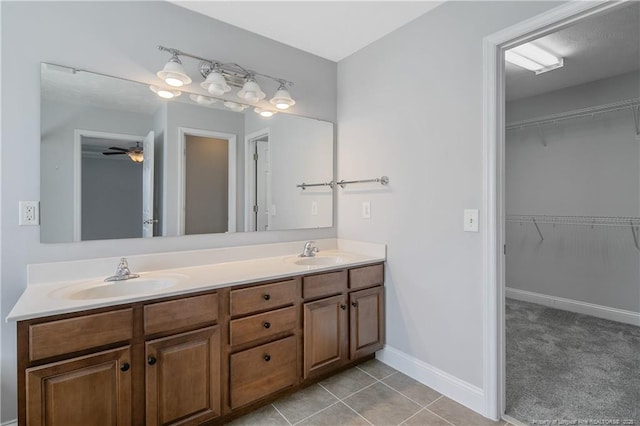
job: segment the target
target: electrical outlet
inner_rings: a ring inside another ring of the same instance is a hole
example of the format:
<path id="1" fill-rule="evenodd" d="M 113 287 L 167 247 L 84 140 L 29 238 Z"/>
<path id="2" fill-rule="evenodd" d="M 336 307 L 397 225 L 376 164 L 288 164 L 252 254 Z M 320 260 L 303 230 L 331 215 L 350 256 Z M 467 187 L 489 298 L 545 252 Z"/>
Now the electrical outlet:
<path id="1" fill-rule="evenodd" d="M 366 201 L 362 202 L 362 218 L 365 219 L 370 219 L 371 217 L 371 205 L 370 201 Z"/>
<path id="2" fill-rule="evenodd" d="M 316 216 L 318 215 L 318 205 L 317 201 L 312 201 L 311 208 L 311 215 Z"/>
<path id="3" fill-rule="evenodd" d="M 35 226 L 39 225 L 39 201 L 19 201 L 19 226 Z"/>

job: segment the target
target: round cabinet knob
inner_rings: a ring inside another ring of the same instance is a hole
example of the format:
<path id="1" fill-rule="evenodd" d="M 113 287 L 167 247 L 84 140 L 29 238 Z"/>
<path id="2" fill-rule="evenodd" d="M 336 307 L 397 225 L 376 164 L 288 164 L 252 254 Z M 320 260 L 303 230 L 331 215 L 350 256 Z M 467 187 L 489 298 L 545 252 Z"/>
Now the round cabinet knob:
<path id="1" fill-rule="evenodd" d="M 125 372 L 129 370 L 130 368 L 130 364 L 128 363 L 124 363 L 120 366 L 120 370 L 123 372 Z"/>
<path id="2" fill-rule="evenodd" d="M 341 304 L 340 307 L 342 310 L 346 310 L 347 306 L 348 305 Z"/>
<path id="3" fill-rule="evenodd" d="M 271 358 L 271 356 L 267 354 L 264 355 L 264 360 L 267 362 L 269 362 Z"/>
<path id="4" fill-rule="evenodd" d="M 271 298 L 269 294 L 264 294 L 263 298 L 264 298 L 265 301 L 271 300 L 269 299 Z"/>
<path id="5" fill-rule="evenodd" d="M 263 325 L 266 329 L 270 328 L 271 325 L 270 322 L 266 322 Z"/>
<path id="6" fill-rule="evenodd" d="M 149 357 L 148 358 L 148 363 L 149 365 L 153 365 L 156 364 L 157 360 L 155 357 L 151 356 Z"/>
<path id="7" fill-rule="evenodd" d="M 357 307 L 358 306 L 357 302 L 353 302 L 350 304 L 354 307 Z"/>

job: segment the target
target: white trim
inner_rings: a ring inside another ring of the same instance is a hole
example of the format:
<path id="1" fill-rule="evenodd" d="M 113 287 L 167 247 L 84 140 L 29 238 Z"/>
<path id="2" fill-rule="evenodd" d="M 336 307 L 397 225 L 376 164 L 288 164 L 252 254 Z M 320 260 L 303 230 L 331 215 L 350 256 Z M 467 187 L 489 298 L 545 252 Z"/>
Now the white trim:
<path id="1" fill-rule="evenodd" d="M 399 350 L 387 345 L 380 351 L 376 353 L 376 358 L 380 361 L 411 377 L 416 380 L 467 407 L 481 414 L 484 412 L 484 394 L 482 389 L 458 378 Z"/>
<path id="2" fill-rule="evenodd" d="M 18 426 L 18 422 L 17 419 L 12 419 L 14 420 L 5 421 L 5 422 L 0 424 L 0 426 Z"/>
<path id="3" fill-rule="evenodd" d="M 605 306 L 576 300 L 547 295 L 518 289 L 506 288 L 505 293 L 506 297 L 518 300 L 537 304 L 576 313 L 588 315 L 609 320 L 633 325 L 640 326 L 640 313 Z"/>
<path id="4" fill-rule="evenodd" d="M 543 36 L 610 8 L 617 6 L 627 0 L 611 2 L 597 0 L 589 2 L 572 1 L 488 36 L 483 39 L 484 58 L 483 64 L 483 206 L 485 213 L 483 223 L 485 227 L 483 259 L 483 387 L 485 399 L 483 413 L 487 418 L 498 419 L 504 414 L 504 354 L 504 257 L 501 253 L 504 243 L 504 129 L 505 125 L 504 114 L 505 97 L 502 59 L 504 50 L 512 46 Z"/>
<path id="5" fill-rule="evenodd" d="M 230 233 L 236 232 L 236 207 L 237 163 L 236 159 L 237 155 L 237 137 L 235 134 L 183 127 L 178 127 L 178 141 L 177 145 L 180 158 L 178 162 L 178 183 L 177 187 L 178 199 L 177 223 L 178 235 L 185 235 L 185 207 L 186 161 L 185 150 L 186 144 L 185 139 L 187 135 L 209 138 L 223 139 L 228 141 L 228 219 L 227 232 Z"/>
<path id="6" fill-rule="evenodd" d="M 250 151 L 249 153 L 250 144 L 256 139 L 266 135 L 270 144 L 270 128 L 267 128 L 245 135 L 244 148 L 244 154 L 245 158 L 244 165 L 245 169 L 244 178 L 244 226 L 243 230 L 247 232 L 251 224 L 252 209 L 250 209 L 251 203 L 250 182 L 253 177 L 253 168 L 251 164 L 253 160 Z M 266 206 L 269 210 L 270 212 L 270 206 Z M 270 158 L 269 160 L 269 167 L 270 165 Z"/>
<path id="7" fill-rule="evenodd" d="M 82 163 L 82 137 L 88 137 L 106 139 L 110 139 L 131 142 L 142 142 L 145 136 L 141 136 L 81 129 L 74 129 L 73 166 L 73 241 L 77 242 L 81 241 L 81 193 L 82 189 L 81 185 L 82 177 L 81 171 Z"/>

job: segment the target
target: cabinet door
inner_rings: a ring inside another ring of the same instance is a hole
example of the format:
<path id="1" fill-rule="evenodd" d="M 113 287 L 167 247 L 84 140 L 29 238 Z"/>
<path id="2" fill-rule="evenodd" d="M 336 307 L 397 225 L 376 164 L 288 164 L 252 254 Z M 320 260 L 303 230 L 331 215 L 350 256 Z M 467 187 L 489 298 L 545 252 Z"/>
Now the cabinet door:
<path id="1" fill-rule="evenodd" d="M 130 347 L 126 346 L 121 348 L 28 369 L 26 371 L 27 424 L 31 426 L 45 425 L 49 426 L 124 425 L 131 425 L 131 382 Z"/>
<path id="2" fill-rule="evenodd" d="M 304 379 L 339 366 L 345 361 L 347 353 L 347 310 L 345 296 L 341 295 L 304 304 Z"/>
<path id="3" fill-rule="evenodd" d="M 349 297 L 350 305 L 350 359 L 353 360 L 370 354 L 383 348 L 384 340 L 384 287 L 376 287 L 369 289 L 350 293 Z"/>
<path id="4" fill-rule="evenodd" d="M 199 424 L 220 414 L 220 335 L 218 325 L 194 331 L 147 342 L 145 347 L 146 363 L 146 425 L 176 425 Z"/>

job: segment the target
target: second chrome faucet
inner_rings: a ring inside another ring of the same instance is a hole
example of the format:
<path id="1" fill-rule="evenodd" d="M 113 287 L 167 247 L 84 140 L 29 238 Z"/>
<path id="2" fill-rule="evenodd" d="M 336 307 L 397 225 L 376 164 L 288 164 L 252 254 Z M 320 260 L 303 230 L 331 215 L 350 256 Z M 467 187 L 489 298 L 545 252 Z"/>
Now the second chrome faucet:
<path id="1" fill-rule="evenodd" d="M 106 278 L 104 282 L 128 280 L 129 279 L 137 278 L 141 275 L 131 273 L 126 258 L 121 258 L 121 259 L 117 267 L 114 275 Z"/>
<path id="2" fill-rule="evenodd" d="M 319 251 L 318 247 L 311 245 L 315 243 L 315 241 L 307 241 L 304 246 L 303 251 L 299 256 L 300 257 L 313 257 Z"/>

